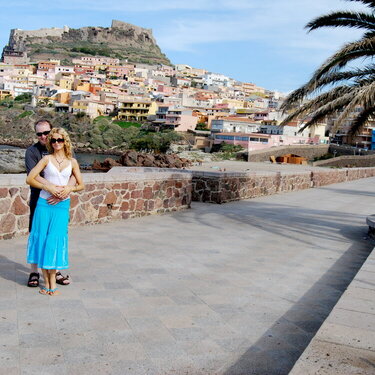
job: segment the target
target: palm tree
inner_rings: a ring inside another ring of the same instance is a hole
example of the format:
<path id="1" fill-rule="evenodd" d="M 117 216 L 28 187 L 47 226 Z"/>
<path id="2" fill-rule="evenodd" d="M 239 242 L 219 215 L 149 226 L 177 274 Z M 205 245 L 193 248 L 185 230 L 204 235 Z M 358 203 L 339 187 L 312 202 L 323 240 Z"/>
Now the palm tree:
<path id="1" fill-rule="evenodd" d="M 375 65 L 372 61 L 375 53 L 375 0 L 346 0 L 361 2 L 369 8 L 369 12 L 340 11 L 321 16 L 308 23 L 305 27 L 310 31 L 323 27 L 345 27 L 356 28 L 364 31 L 363 35 L 359 40 L 347 44 L 326 60 L 314 73 L 311 79 L 305 84 L 290 94 L 282 106 L 284 113 L 288 112 L 289 114 L 281 126 L 296 118 L 306 118 L 307 120 L 300 132 L 306 128 L 311 127 L 329 115 L 339 114 L 335 123 L 330 131 L 334 134 L 349 118 L 353 120 L 348 134 L 353 135 L 357 134 L 375 113 Z M 357 68 L 349 68 L 348 64 L 355 61 Z M 354 112 L 354 108 L 360 108 L 359 112 Z M 361 59 L 361 64 L 358 64 L 358 59 Z"/>

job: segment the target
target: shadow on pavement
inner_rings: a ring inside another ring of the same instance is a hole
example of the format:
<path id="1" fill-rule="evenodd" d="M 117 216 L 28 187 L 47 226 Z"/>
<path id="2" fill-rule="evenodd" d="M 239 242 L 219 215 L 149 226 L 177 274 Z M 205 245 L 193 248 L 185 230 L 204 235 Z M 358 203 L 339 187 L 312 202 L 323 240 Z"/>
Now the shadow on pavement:
<path id="1" fill-rule="evenodd" d="M 19 285 L 26 286 L 26 285 L 30 271 L 30 269 L 24 265 L 13 261 L 2 255 L 0 255 L 0 277 L 6 280 L 9 280 L 19 284 Z"/>
<path id="2" fill-rule="evenodd" d="M 295 363 L 329 314 L 360 268 L 371 252 L 372 246 L 364 242 L 353 244 L 315 284 L 309 290 L 300 300 L 268 329 L 261 338 L 244 353 L 237 362 L 233 364 L 225 371 L 223 375 L 288 375 Z M 334 290 L 329 293 L 324 293 L 328 289 Z"/>

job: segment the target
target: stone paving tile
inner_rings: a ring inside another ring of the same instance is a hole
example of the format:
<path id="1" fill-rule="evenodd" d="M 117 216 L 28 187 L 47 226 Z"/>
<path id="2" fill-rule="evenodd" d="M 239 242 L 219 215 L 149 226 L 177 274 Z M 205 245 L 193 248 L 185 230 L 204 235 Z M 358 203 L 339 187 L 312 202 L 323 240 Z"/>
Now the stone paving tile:
<path id="1" fill-rule="evenodd" d="M 334 324 L 325 322 L 319 331 L 319 340 L 335 343 L 337 344 L 355 347 L 360 349 L 369 350 L 375 351 L 374 330 L 366 330 L 358 328 L 350 327 L 338 324 Z"/>
<path id="2" fill-rule="evenodd" d="M 1 368 L 0 369 L 0 375 L 18 375 L 20 374 L 20 370 L 19 367 L 3 367 Z"/>
<path id="3" fill-rule="evenodd" d="M 48 331 L 44 330 L 40 332 L 35 332 L 24 334 L 19 335 L 19 342 L 20 348 L 26 349 L 31 348 L 40 348 L 40 351 L 42 351 L 46 348 L 54 347 L 59 340 L 58 336 L 56 331 Z"/>
<path id="4" fill-rule="evenodd" d="M 167 328 L 171 329 L 172 328 L 188 328 L 194 326 L 195 324 L 193 321 L 193 317 L 192 317 L 188 315 L 162 315 L 164 316 L 159 316 L 159 318 Z"/>
<path id="5" fill-rule="evenodd" d="M 72 349 L 78 350 L 82 347 L 86 345 L 94 345 L 98 340 L 98 331 L 80 330 L 69 332 L 58 332 L 58 341 L 63 350 L 74 350 Z"/>
<path id="6" fill-rule="evenodd" d="M 22 368 L 28 366 L 57 365 L 55 364 L 64 365 L 64 360 L 63 353 L 61 348 L 55 345 L 51 346 L 47 347 L 43 347 L 42 349 L 38 347 L 20 347 L 19 351 L 20 355 L 20 364 Z"/>
<path id="7" fill-rule="evenodd" d="M 373 303 L 369 303 L 369 301 L 358 298 L 354 296 L 353 296 L 349 299 L 350 298 L 341 299 L 336 305 L 337 309 L 350 310 L 365 313 L 371 315 L 375 318 L 375 304 Z"/>
<path id="8" fill-rule="evenodd" d="M 129 360 L 111 361 L 111 367 L 112 371 L 111 375 L 122 375 L 126 374 L 133 375 L 161 375 L 157 371 L 154 365 L 151 360 L 146 359 L 146 360 L 131 361 Z"/>
<path id="9" fill-rule="evenodd" d="M 2 344 L 0 347 L 0 369 L 3 368 L 8 368 L 17 367 L 19 366 L 20 354 L 19 355 L 20 350 L 18 345 L 6 344 Z"/>
<path id="10" fill-rule="evenodd" d="M 338 325 L 348 326 L 365 330 L 373 331 L 375 336 L 375 314 L 370 314 L 365 312 L 361 312 L 361 308 L 354 310 L 342 309 L 340 304 L 337 304 L 334 311 L 330 314 L 326 321 L 327 323 L 340 324 Z M 370 305 L 374 304 L 373 300 L 372 302 L 367 304 Z"/>
<path id="11" fill-rule="evenodd" d="M 85 375 L 90 375 L 94 374 L 101 375 L 113 375 L 113 370 L 111 364 L 107 361 L 94 360 L 89 362 L 79 363 L 74 363 L 72 364 L 68 363 L 66 367 L 67 367 L 66 374 L 69 375 L 78 375 L 76 374 Z M 50 374 L 55 374 L 54 372 Z M 55 373 L 58 374 L 60 373 Z"/>
<path id="12" fill-rule="evenodd" d="M 341 345 L 334 343 L 326 342 L 319 340 L 313 340 L 301 357 L 297 364 L 299 365 L 291 370 L 290 375 L 298 375 L 302 374 L 307 375 L 314 375 L 318 374 L 327 375 L 341 375 L 345 374 L 366 375 L 374 375 L 375 351 L 363 350 L 349 346 Z"/>
<path id="13" fill-rule="evenodd" d="M 36 375 L 34 374 L 43 375 L 48 375 L 52 374 L 67 375 L 68 373 L 67 369 L 65 364 L 51 364 L 53 365 L 35 366 L 23 366 L 21 371 L 20 374 L 23 375 Z"/>
<path id="14" fill-rule="evenodd" d="M 346 292 L 345 292 L 348 297 L 353 298 L 369 301 L 374 301 L 375 299 L 375 287 L 374 289 L 360 288 L 350 285 Z"/>
<path id="15" fill-rule="evenodd" d="M 136 332 L 137 339 L 143 344 L 146 343 L 152 343 L 162 341 L 174 341 L 174 337 L 169 329 L 160 327 L 161 328 L 152 328 Z"/>
<path id="16" fill-rule="evenodd" d="M 204 329 L 203 328 L 193 327 L 189 327 L 187 328 L 170 328 L 171 333 L 176 340 L 179 341 L 195 341 L 193 342 L 199 341 L 204 339 L 207 335 Z"/>
<path id="17" fill-rule="evenodd" d="M 164 359 L 168 359 L 172 360 L 177 357 L 182 356 L 186 356 L 186 352 L 179 346 L 177 345 L 175 340 L 171 339 L 171 340 L 158 341 L 150 342 L 143 342 L 143 346 L 149 358 L 153 359 L 157 358 Z"/>
<path id="18" fill-rule="evenodd" d="M 56 324 L 53 318 L 51 317 L 45 320 L 40 320 L 42 319 L 36 320 L 29 319 L 23 320 L 19 319 L 18 324 L 18 332 L 20 335 L 25 334 L 31 334 L 46 331 L 55 331 L 56 329 Z"/>

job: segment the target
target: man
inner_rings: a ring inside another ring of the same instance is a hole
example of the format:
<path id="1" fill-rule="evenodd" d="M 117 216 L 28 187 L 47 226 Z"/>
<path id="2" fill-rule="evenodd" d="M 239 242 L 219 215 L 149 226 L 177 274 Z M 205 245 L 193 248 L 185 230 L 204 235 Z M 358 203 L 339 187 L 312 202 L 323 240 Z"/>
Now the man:
<path id="1" fill-rule="evenodd" d="M 45 119 L 40 119 L 35 123 L 34 127 L 38 141 L 38 142 L 28 148 L 25 155 L 25 167 L 26 165 L 27 175 L 43 157 L 48 154 L 46 146 L 47 138 L 52 128 L 51 123 Z M 33 218 L 36 206 L 40 193 L 40 189 L 38 189 L 31 187 L 31 192 L 29 206 L 30 206 L 29 231 L 31 231 Z M 31 269 L 27 285 L 30 287 L 35 287 L 39 286 L 39 276 L 37 264 L 31 264 Z M 67 285 L 70 283 L 69 276 L 63 276 L 60 272 L 56 272 L 56 282 L 61 285 Z M 61 200 L 58 198 L 53 196 L 48 199 L 48 204 L 56 204 Z M 42 183 L 48 183 L 43 177 L 42 175 L 35 178 Z M 73 175 L 69 181 L 69 185 L 75 185 L 75 179 Z"/>

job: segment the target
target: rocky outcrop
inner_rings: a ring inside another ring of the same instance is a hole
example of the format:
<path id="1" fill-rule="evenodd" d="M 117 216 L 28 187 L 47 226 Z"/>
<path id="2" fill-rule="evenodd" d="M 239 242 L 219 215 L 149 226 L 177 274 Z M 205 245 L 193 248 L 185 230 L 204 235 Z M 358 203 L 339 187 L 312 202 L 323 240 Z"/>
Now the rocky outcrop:
<path id="1" fill-rule="evenodd" d="M 25 150 L 15 149 L 0 149 L 0 174 L 5 174 L 22 173 L 26 172 L 25 163 Z"/>
<path id="2" fill-rule="evenodd" d="M 114 166 L 141 167 L 171 168 L 184 168 L 190 166 L 191 162 L 187 159 L 181 158 L 175 154 L 150 154 L 140 153 L 136 151 L 130 150 L 122 154 L 120 158 L 116 161 L 110 158 L 105 159 L 105 161 L 101 162 L 95 161 L 91 169 L 103 171 L 107 171 Z"/>
<path id="3" fill-rule="evenodd" d="M 104 56 L 117 58 L 131 62 L 142 62 L 152 64 L 171 64 L 169 60 L 161 51 L 156 42 L 151 29 L 147 29 L 134 25 L 120 21 L 113 20 L 111 27 L 84 27 L 77 29 L 70 28 L 66 26 L 63 28 L 45 28 L 37 30 L 25 30 L 15 29 L 11 30 L 8 45 L 3 49 L 9 54 L 20 52 L 27 54 L 31 61 L 36 61 L 45 59 L 51 57 L 62 60 L 65 63 L 70 63 L 73 58 L 90 55 Z"/>

